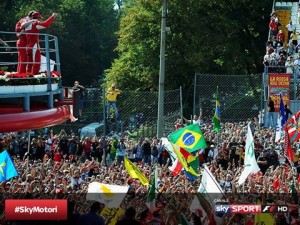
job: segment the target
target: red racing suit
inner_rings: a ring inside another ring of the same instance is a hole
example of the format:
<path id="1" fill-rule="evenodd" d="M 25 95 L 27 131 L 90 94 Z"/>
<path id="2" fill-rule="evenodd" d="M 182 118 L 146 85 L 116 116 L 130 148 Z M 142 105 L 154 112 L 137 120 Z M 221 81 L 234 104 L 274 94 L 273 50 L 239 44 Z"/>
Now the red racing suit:
<path id="1" fill-rule="evenodd" d="M 17 72 L 20 73 L 25 73 L 26 71 L 27 59 L 27 55 L 26 51 L 27 41 L 25 33 L 24 33 L 19 36 L 18 35 L 18 40 L 16 44 L 17 49 L 18 53 L 18 63 Z M 22 25 L 30 20 L 29 17 L 24 17 L 18 21 L 15 27 L 15 32 L 20 33 L 22 30 Z"/>
<path id="2" fill-rule="evenodd" d="M 26 48 L 28 64 L 27 67 L 27 72 L 32 74 L 34 75 L 39 73 L 40 68 L 41 56 L 38 33 L 39 33 L 41 29 L 44 29 L 50 26 L 53 22 L 55 17 L 52 14 L 47 20 L 43 21 L 39 21 L 37 20 L 35 21 L 25 29 L 26 36 L 27 42 L 27 48 Z"/>

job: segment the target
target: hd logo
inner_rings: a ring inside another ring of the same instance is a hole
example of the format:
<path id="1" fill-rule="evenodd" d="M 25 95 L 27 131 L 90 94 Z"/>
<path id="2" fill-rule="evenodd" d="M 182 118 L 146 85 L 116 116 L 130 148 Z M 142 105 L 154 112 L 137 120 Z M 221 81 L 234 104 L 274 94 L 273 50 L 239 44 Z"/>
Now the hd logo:
<path id="1" fill-rule="evenodd" d="M 287 213 L 288 211 L 288 206 L 284 205 L 263 205 L 262 208 L 262 213 Z"/>

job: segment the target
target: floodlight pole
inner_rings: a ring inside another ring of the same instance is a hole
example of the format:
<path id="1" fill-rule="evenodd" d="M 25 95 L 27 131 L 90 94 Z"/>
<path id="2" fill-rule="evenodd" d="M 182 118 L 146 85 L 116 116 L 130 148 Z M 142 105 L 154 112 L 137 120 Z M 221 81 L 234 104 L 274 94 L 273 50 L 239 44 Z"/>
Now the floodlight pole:
<path id="1" fill-rule="evenodd" d="M 158 110 L 157 129 L 157 137 L 160 138 L 163 136 L 164 130 L 164 91 L 165 71 L 165 55 L 166 35 L 166 26 L 167 6 L 167 0 L 162 0 L 163 7 L 162 8 L 161 32 L 161 36 L 160 55 L 160 63 L 159 78 L 159 82 L 158 103 Z"/>

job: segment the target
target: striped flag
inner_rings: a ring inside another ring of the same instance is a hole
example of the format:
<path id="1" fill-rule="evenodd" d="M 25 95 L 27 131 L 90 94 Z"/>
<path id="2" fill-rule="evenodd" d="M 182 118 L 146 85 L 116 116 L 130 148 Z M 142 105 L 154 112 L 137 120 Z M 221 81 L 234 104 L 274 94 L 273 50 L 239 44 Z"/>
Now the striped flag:
<path id="1" fill-rule="evenodd" d="M 286 130 L 285 135 L 284 144 L 284 148 L 286 155 L 292 163 L 293 161 L 294 163 L 294 154 L 289 138 L 288 132 Z"/>
<path id="2" fill-rule="evenodd" d="M 293 143 L 299 140 L 300 138 L 300 111 L 299 111 L 288 120 L 286 122 L 283 128 L 287 133 L 289 138 L 290 143 Z"/>
<path id="3" fill-rule="evenodd" d="M 216 98 L 215 113 L 213 119 L 214 131 L 218 133 L 219 133 L 220 129 L 220 105 L 219 101 L 218 86 L 217 89 Z"/>

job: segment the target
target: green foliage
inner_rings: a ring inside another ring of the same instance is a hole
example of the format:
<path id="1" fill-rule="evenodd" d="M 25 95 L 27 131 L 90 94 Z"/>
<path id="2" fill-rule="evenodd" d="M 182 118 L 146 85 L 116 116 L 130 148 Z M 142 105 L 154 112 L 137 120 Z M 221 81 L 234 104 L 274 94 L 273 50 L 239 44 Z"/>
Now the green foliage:
<path id="1" fill-rule="evenodd" d="M 181 85 L 190 85 L 195 73 L 244 74 L 255 74 L 262 71 L 261 58 L 265 50 L 264 45 L 268 30 L 269 15 L 271 8 L 270 2 L 266 0 L 258 1 L 247 0 L 243 1 L 229 0 L 214 1 L 210 0 L 191 0 L 187 1 L 177 0 L 168 1 L 167 25 L 170 29 L 166 36 L 166 87 L 174 89 Z M 157 0 L 136 0 L 136 4 L 124 8 L 124 16 L 121 21 L 118 46 L 119 58 L 114 61 L 111 68 L 107 72 L 107 82 L 118 82 L 122 86 L 131 89 L 155 89 L 158 85 L 160 41 L 161 10 L 162 2 Z"/>
<path id="2" fill-rule="evenodd" d="M 111 66 L 111 61 L 116 57 L 116 53 L 113 51 L 116 47 L 117 41 L 115 33 L 119 27 L 117 13 L 114 9 L 114 0 L 95 0 L 91 1 L 83 0 L 54 0 L 50 1 L 34 0 L 27 1 L 21 0 L 3 0 L 0 6 L 0 24 L 1 30 L 10 31 L 14 31 L 16 22 L 27 15 L 30 10 L 37 10 L 41 12 L 43 19 L 47 19 L 54 12 L 59 13 L 52 26 L 40 32 L 47 33 L 57 36 L 59 41 L 62 75 L 64 85 L 72 85 L 74 80 L 80 80 L 83 85 L 90 85 L 94 80 L 98 80 L 99 75 L 103 74 L 104 70 Z"/>

